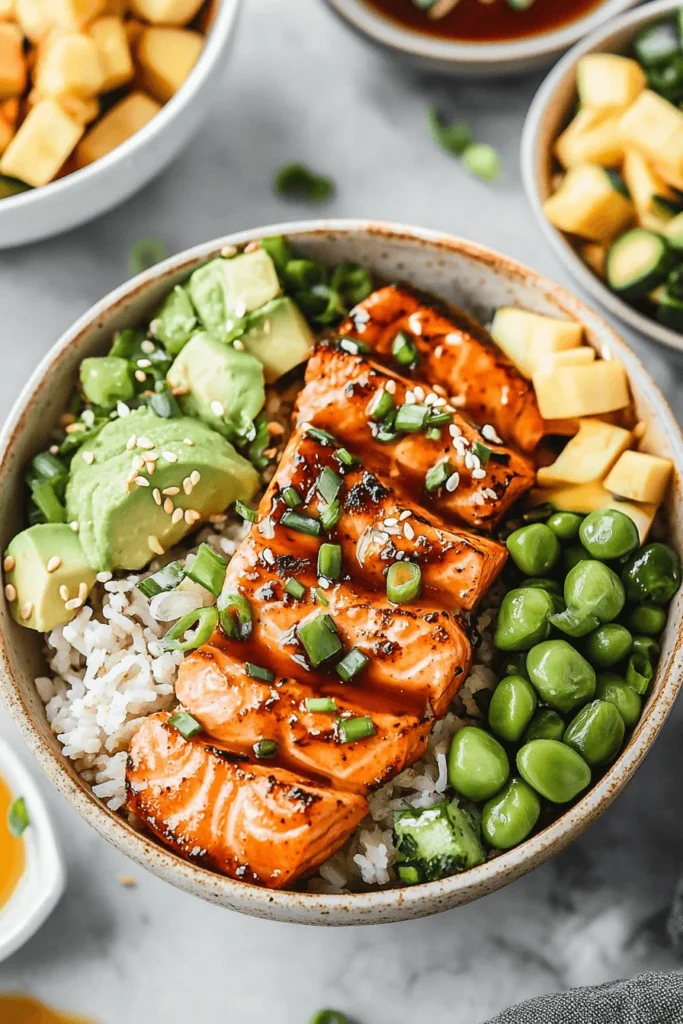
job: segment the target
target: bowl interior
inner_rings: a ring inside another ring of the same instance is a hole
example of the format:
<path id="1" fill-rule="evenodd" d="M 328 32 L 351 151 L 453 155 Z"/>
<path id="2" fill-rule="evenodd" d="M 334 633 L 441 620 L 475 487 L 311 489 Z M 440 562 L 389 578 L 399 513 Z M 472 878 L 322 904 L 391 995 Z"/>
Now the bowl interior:
<path id="1" fill-rule="evenodd" d="M 499 304 L 514 304 L 542 313 L 578 319 L 584 326 L 586 339 L 604 358 L 619 357 L 627 368 L 639 417 L 647 424 L 644 447 L 675 460 L 675 482 L 668 504 L 672 543 L 683 550 L 683 513 L 680 499 L 683 479 L 683 439 L 664 399 L 635 356 L 600 318 L 562 288 L 488 250 L 437 233 L 395 226 L 342 221 L 296 225 L 278 225 L 221 239 L 174 257 L 114 292 L 87 313 L 47 355 L 20 396 L 6 426 L 0 449 L 0 541 L 4 545 L 23 524 L 19 500 L 23 464 L 47 439 L 72 390 L 81 358 L 105 351 L 115 330 L 151 316 L 164 293 L 203 261 L 219 253 L 222 247 L 277 233 L 286 233 L 297 248 L 330 264 L 345 260 L 363 262 L 382 280 L 403 280 L 463 307 L 486 324 Z M 46 670 L 37 635 L 14 624 L 3 601 L 0 611 L 0 692 L 36 758 L 51 779 L 85 819 L 118 848 L 175 885 L 224 906 L 260 916 L 309 923 L 372 923 L 422 916 L 468 902 L 515 879 L 564 847 L 604 810 L 630 778 L 661 727 L 678 690 L 683 657 L 679 649 L 683 596 L 679 594 L 672 605 L 656 682 L 645 713 L 620 758 L 586 796 L 549 827 L 519 847 L 464 874 L 408 889 L 346 895 L 322 895 L 299 892 L 273 892 L 230 880 L 178 859 L 100 804 L 60 752 L 58 742 L 50 730 L 32 680 Z"/>

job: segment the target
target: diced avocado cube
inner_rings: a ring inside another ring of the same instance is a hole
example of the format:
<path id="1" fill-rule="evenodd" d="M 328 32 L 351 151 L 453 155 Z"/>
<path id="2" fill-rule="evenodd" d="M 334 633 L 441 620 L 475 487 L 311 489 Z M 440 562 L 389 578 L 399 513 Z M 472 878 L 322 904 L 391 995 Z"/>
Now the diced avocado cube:
<path id="1" fill-rule="evenodd" d="M 255 419 L 265 402 L 264 372 L 261 363 L 252 355 L 221 342 L 204 332 L 194 335 L 176 358 L 169 371 L 167 379 L 171 389 L 186 393 L 179 398 L 181 407 L 186 414 L 198 418 L 231 440 Z"/>
<path id="2" fill-rule="evenodd" d="M 154 335 L 164 346 L 169 354 L 173 356 L 178 355 L 191 336 L 197 325 L 197 318 L 189 296 L 186 290 L 180 286 L 176 286 L 166 299 L 155 319 Z"/>
<path id="3" fill-rule="evenodd" d="M 266 251 L 260 248 L 251 252 L 238 255 L 229 259 L 216 258 L 195 271 L 190 277 L 189 290 L 191 301 L 204 327 L 218 339 L 226 340 L 238 326 L 245 314 L 257 309 L 281 294 L 281 288 L 273 261 Z"/>
<path id="4" fill-rule="evenodd" d="M 480 829 L 474 816 L 463 809 L 455 802 L 444 801 L 431 807 L 414 810 L 408 809 L 394 813 L 394 840 L 398 854 L 397 863 L 413 865 L 426 880 L 431 881 L 476 866 L 486 858 L 480 837 Z"/>
<path id="5" fill-rule="evenodd" d="M 273 300 L 252 315 L 250 328 L 243 336 L 241 340 L 247 351 L 257 358 L 263 364 L 265 377 L 268 383 L 273 382 L 310 357 L 314 344 L 314 336 L 307 322 L 292 299 L 284 296 Z"/>
<path id="6" fill-rule="evenodd" d="M 85 395 L 89 402 L 107 409 L 113 409 L 119 401 L 126 401 L 132 398 L 134 394 L 134 386 L 130 374 L 128 362 L 123 358 L 116 356 L 86 358 L 82 361 L 80 371 L 80 380 Z"/>
<path id="7" fill-rule="evenodd" d="M 95 582 L 95 572 L 88 564 L 78 534 L 65 524 L 38 524 L 30 527 L 14 537 L 8 546 L 5 556 L 13 567 L 5 573 L 5 584 L 14 588 L 16 596 L 10 603 L 11 614 L 19 624 L 42 632 L 46 632 L 71 620 L 77 613 L 78 607 L 67 608 L 68 603 L 89 593 Z"/>

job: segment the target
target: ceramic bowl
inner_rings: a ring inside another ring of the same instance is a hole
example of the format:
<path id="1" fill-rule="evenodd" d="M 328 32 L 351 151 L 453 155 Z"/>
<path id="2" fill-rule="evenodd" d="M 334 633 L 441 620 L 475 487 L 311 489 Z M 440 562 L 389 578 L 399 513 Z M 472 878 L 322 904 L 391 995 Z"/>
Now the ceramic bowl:
<path id="1" fill-rule="evenodd" d="M 0 545 L 3 549 L 13 534 L 25 525 L 21 518 L 22 469 L 28 459 L 46 443 L 51 426 L 68 403 L 82 358 L 105 352 L 114 331 L 151 317 L 163 294 L 226 246 L 239 245 L 273 234 L 286 234 L 298 250 L 332 264 L 347 260 L 361 262 L 383 280 L 405 280 L 467 310 L 485 323 L 498 305 L 514 304 L 540 313 L 575 319 L 584 326 L 586 340 L 604 356 L 621 359 L 627 369 L 639 418 L 646 422 L 645 448 L 673 458 L 677 471 L 668 504 L 672 544 L 683 551 L 683 438 L 666 402 L 640 361 L 599 316 L 558 285 L 512 261 L 480 246 L 432 231 L 371 222 L 339 220 L 276 225 L 232 235 L 199 246 L 162 263 L 110 294 L 85 314 L 51 349 L 21 394 L 0 437 Z M 34 756 L 64 796 L 99 833 L 141 865 L 180 888 L 225 907 L 258 916 L 293 922 L 336 925 L 387 922 L 424 916 L 475 900 L 524 875 L 581 834 L 609 805 L 628 782 L 657 736 L 681 684 L 683 591 L 671 606 L 656 680 L 643 715 L 625 749 L 599 782 L 560 818 L 520 846 L 465 873 L 415 887 L 349 895 L 330 895 L 271 891 L 226 878 L 177 857 L 100 803 L 60 751 L 34 686 L 34 676 L 46 673 L 41 644 L 34 634 L 12 622 L 4 602 L 0 605 L 0 692 Z"/>
<path id="2" fill-rule="evenodd" d="M 634 5 L 639 0 L 601 0 L 595 8 L 582 17 L 555 30 L 525 38 L 506 42 L 482 43 L 448 41 L 408 28 L 383 16 L 362 0 L 326 0 L 331 8 L 352 28 L 384 49 L 404 58 L 424 70 L 436 71 L 469 78 L 481 78 L 527 71 L 546 66 L 584 35 Z"/>
<path id="3" fill-rule="evenodd" d="M 683 352 L 683 335 L 661 324 L 635 309 L 613 293 L 581 259 L 564 235 L 547 220 L 542 207 L 551 192 L 552 148 L 555 140 L 571 118 L 577 100 L 576 67 L 578 60 L 587 53 L 596 52 L 627 53 L 634 38 L 646 25 L 680 9 L 680 0 L 656 0 L 609 23 L 573 47 L 553 69 L 541 86 L 529 110 L 522 135 L 521 150 L 522 175 L 527 195 L 542 231 L 554 250 L 583 288 L 609 311 L 647 336 Z"/>
<path id="4" fill-rule="evenodd" d="M 26 860 L 26 870 L 9 900 L 0 911 L 0 962 L 9 957 L 33 936 L 55 907 L 64 890 L 65 872 L 61 855 L 44 801 L 31 776 L 8 744 L 0 740 L 0 771 L 14 798 L 24 797 L 31 823 L 24 833 Z"/>
<path id="5" fill-rule="evenodd" d="M 94 163 L 46 185 L 0 201 L 0 250 L 46 238 L 71 229 L 101 214 L 122 202 L 158 175 L 189 141 L 207 115 L 224 71 L 227 52 L 232 40 L 240 4 L 238 0 L 221 0 L 198 62 L 180 89 L 150 122 L 124 143 Z"/>

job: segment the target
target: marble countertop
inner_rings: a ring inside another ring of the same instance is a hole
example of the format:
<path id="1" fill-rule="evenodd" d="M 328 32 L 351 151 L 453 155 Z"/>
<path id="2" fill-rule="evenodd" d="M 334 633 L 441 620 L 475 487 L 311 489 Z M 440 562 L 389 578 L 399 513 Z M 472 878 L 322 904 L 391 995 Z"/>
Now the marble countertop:
<path id="1" fill-rule="evenodd" d="M 507 1005 L 535 994 L 675 966 L 664 936 L 664 920 L 677 874 L 683 867 L 683 816 L 680 811 L 680 751 L 683 738 L 683 710 L 679 707 L 631 786 L 584 838 L 527 878 L 475 904 L 431 919 L 399 925 L 325 930 L 248 919 L 197 901 L 138 869 L 96 835 L 33 768 L 51 807 L 67 857 L 70 884 L 62 903 L 37 937 L 0 968 L 0 990 L 28 990 L 57 1006 L 93 1016 L 101 1024 L 133 1024 L 228 1021 L 238 1024 L 305 1024 L 316 1008 L 334 1005 L 364 1024 L 394 1024 L 398 1021 L 476 1024 Z M 339 190 L 323 215 L 380 217 L 449 231 L 499 249 L 567 284 L 572 284 L 536 230 L 523 194 L 518 165 L 518 141 L 524 115 L 541 77 L 471 85 L 417 73 L 387 60 L 344 28 L 320 0 L 247 0 L 219 100 L 189 150 L 156 182 L 111 214 L 69 235 L 0 255 L 3 369 L 0 379 L 0 416 L 5 414 L 39 357 L 87 306 L 127 278 L 127 250 L 142 235 L 162 236 L 172 252 L 230 230 L 317 214 L 315 209 L 285 203 L 271 193 L 273 170 L 288 160 L 302 160 L 334 177 Z M 494 187 L 474 180 L 432 143 L 425 126 L 425 109 L 433 103 L 468 122 L 478 137 L 501 149 L 505 173 Z M 629 338 L 680 416 L 683 412 L 683 361 L 631 334 Z M 22 745 L 6 714 L 0 708 L 0 734 L 18 748 Z M 129 873 L 137 880 L 133 889 L 120 884 Z"/>

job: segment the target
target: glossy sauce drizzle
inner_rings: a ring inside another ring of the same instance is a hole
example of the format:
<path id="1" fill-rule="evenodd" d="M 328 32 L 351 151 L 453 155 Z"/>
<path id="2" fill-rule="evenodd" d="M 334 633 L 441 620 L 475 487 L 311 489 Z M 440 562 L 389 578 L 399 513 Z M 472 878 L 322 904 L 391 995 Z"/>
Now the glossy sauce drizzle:
<path id="1" fill-rule="evenodd" d="M 0 994 L 0 1021 L 4 1024 L 94 1024 L 89 1020 L 80 1016 L 57 1012 L 32 997 L 21 994 Z"/>
<path id="2" fill-rule="evenodd" d="M 19 882 L 25 870 L 26 860 L 24 838 L 15 838 L 10 834 L 8 826 L 8 813 L 14 797 L 4 779 L 0 775 L 0 909 L 7 903 Z M 0 1021 L 5 1024 L 5 1019 L 0 1011 Z"/>

